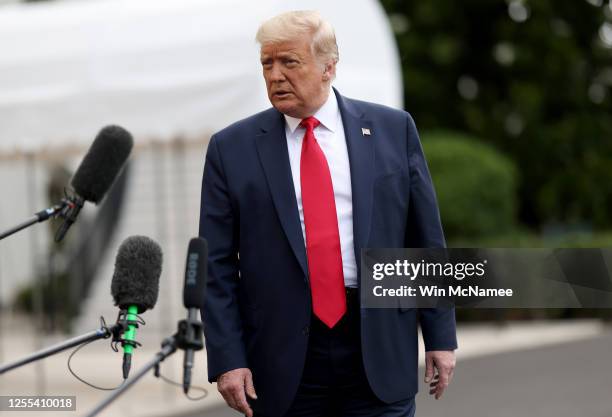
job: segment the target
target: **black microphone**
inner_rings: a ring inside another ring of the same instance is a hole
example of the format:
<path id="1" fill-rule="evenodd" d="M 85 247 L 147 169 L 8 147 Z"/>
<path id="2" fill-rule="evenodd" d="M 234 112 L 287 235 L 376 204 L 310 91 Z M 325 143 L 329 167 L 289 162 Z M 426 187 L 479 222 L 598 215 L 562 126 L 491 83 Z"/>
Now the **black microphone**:
<path id="1" fill-rule="evenodd" d="M 102 199 L 120 173 L 131 152 L 133 145 L 133 139 L 130 133 L 119 126 L 110 125 L 105 127 L 99 132 L 70 182 L 75 194 L 67 197 L 67 203 L 60 216 L 65 219 L 55 236 L 55 241 L 59 242 L 63 239 L 68 230 L 75 221 L 86 200 L 98 204 Z"/>
<path id="2" fill-rule="evenodd" d="M 124 352 L 123 363 L 123 378 L 127 379 L 131 365 L 132 350 L 139 345 L 134 339 L 138 322 L 137 314 L 141 314 L 147 310 L 153 308 L 157 300 L 159 289 L 159 280 L 162 268 L 162 252 L 160 246 L 153 240 L 144 236 L 130 236 L 120 245 L 115 262 L 115 269 L 111 285 L 111 292 L 116 306 L 121 309 L 127 324 L 127 328 L 124 332 L 121 341 Z"/>
<path id="3" fill-rule="evenodd" d="M 189 244 L 186 263 L 185 280 L 183 292 L 183 300 L 184 306 L 188 309 L 187 322 L 193 322 L 198 321 L 198 311 L 202 309 L 205 292 L 205 287 L 207 272 L 208 244 L 206 240 L 202 238 L 192 238 Z M 184 357 L 184 366 L 183 389 L 186 395 L 188 393 L 191 382 L 191 376 L 194 360 L 194 347 L 187 344 Z M 202 327 L 186 326 L 188 332 L 195 332 Z M 187 340 L 196 340 L 201 335 L 187 334 Z"/>

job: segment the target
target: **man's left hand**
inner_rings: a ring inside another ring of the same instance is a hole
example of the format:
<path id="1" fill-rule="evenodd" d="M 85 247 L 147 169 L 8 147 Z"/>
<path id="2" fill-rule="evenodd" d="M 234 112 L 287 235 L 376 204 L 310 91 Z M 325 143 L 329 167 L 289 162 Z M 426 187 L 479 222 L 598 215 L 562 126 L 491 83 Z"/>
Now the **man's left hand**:
<path id="1" fill-rule="evenodd" d="M 440 398 L 452 379 L 456 362 L 454 351 L 428 351 L 425 356 L 426 362 L 425 383 L 430 383 L 430 388 L 429 395 L 435 395 L 436 400 Z M 434 367 L 438 371 L 434 374 Z"/>

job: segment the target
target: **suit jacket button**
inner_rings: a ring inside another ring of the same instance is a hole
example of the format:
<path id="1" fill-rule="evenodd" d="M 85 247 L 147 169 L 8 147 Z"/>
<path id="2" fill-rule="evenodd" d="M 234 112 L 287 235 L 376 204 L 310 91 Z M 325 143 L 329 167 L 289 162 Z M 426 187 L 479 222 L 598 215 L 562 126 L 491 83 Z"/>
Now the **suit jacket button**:
<path id="1" fill-rule="evenodd" d="M 309 326 L 307 325 L 305 326 L 304 327 L 302 332 L 304 336 L 308 336 L 309 334 Z"/>

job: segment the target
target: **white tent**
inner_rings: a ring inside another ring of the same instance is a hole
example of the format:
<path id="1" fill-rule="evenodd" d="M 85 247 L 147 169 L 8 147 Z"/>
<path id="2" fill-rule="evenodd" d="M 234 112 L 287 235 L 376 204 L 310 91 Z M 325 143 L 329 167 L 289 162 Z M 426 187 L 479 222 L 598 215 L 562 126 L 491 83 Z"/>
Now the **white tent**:
<path id="1" fill-rule="evenodd" d="M 260 72 L 254 33 L 261 22 L 279 12 L 294 9 L 317 9 L 335 26 L 340 52 L 340 62 L 335 86 L 345 95 L 397 107 L 402 105 L 401 73 L 394 40 L 382 8 L 375 0 L 329 1 L 229 0 L 91 0 L 8 5 L 0 8 L 0 152 L 33 151 L 69 144 L 88 145 L 100 127 L 112 122 L 123 125 L 134 134 L 136 140 L 153 137 L 162 140 L 178 135 L 190 137 L 206 135 L 232 122 L 269 106 Z"/>
<path id="2" fill-rule="evenodd" d="M 49 174 L 47 166 L 57 162 L 74 169 L 101 127 L 112 122 L 125 126 L 141 144 L 134 154 L 126 201 L 113 249 L 130 234 L 152 235 L 163 243 L 170 271 L 183 269 L 185 244 L 197 231 L 200 186 L 206 139 L 213 132 L 234 121 L 269 107 L 259 62 L 259 49 L 253 37 L 260 22 L 282 11 L 294 9 L 318 9 L 335 27 L 341 56 L 335 86 L 345 95 L 401 108 L 402 86 L 396 47 L 383 10 L 376 0 L 311 1 L 281 0 L 67 0 L 41 3 L 0 6 L 0 192 L 11 198 L 0 199 L 0 229 L 5 229 L 50 204 L 46 193 Z M 0 243 L 0 304 L 10 301 L 18 288 L 48 267 L 41 263 L 50 246 L 48 228 L 38 225 Z M 111 269 L 100 272 L 101 277 L 111 278 L 113 250 L 102 263 Z M 101 281 L 99 293 L 108 296 L 107 283 Z M 183 147 L 167 144 L 180 136 Z M 88 205 L 80 217 L 91 215 L 94 208 Z M 103 298 L 100 305 L 113 305 Z M 71 233 L 79 232 L 78 224 Z"/>

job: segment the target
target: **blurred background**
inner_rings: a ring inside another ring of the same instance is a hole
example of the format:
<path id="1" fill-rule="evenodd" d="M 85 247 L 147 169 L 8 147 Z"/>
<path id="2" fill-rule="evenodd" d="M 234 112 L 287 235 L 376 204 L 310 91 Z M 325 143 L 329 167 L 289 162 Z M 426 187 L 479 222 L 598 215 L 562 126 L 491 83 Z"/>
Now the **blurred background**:
<path id="1" fill-rule="evenodd" d="M 348 96 L 408 110 L 417 123 L 438 196 L 443 223 L 449 247 L 612 247 L 612 7 L 607 0 L 467 0 L 462 2 L 387 0 L 324 1 L 165 0 L 65 0 L 24 2 L 0 0 L 0 211 L 0 229 L 4 229 L 57 202 L 97 132 L 108 123 L 120 124 L 134 134 L 135 147 L 128 165 L 100 206 L 87 205 L 65 240 L 59 246 L 51 240 L 58 222 L 37 225 L 0 242 L 0 363 L 11 361 L 49 344 L 97 328 L 100 314 L 113 323 L 117 314 L 109 290 L 118 245 L 129 235 L 147 235 L 159 242 L 165 254 L 159 300 L 155 308 L 142 316 L 147 322 L 136 337 L 146 345 L 135 353 L 134 368 L 150 358 L 185 314 L 181 301 L 187 243 L 198 231 L 200 186 L 204 157 L 210 134 L 230 123 L 268 107 L 254 35 L 261 21 L 287 9 L 318 9 L 335 26 L 341 55 L 335 87 Z M 460 351 L 456 379 L 442 402 L 419 396 L 416 415 L 495 416 L 612 416 L 611 309 L 476 310 L 458 309 Z M 236 415 L 222 408 L 216 388 L 206 383 L 204 353 L 198 352 L 196 383 L 209 391 L 209 397 L 196 403 L 185 399 L 178 388 L 150 376 L 102 415 L 168 416 L 173 415 Z M 66 353 L 0 376 L 0 395 L 77 395 L 78 415 L 90 409 L 105 395 L 74 380 L 66 369 Z M 78 374 L 92 382 L 112 388 L 120 382 L 120 358 L 102 341 L 82 349 L 72 360 Z M 163 364 L 161 374 L 179 381 L 182 354 Z"/>

